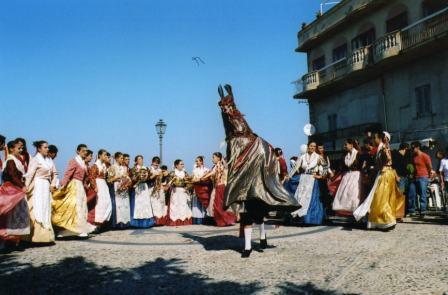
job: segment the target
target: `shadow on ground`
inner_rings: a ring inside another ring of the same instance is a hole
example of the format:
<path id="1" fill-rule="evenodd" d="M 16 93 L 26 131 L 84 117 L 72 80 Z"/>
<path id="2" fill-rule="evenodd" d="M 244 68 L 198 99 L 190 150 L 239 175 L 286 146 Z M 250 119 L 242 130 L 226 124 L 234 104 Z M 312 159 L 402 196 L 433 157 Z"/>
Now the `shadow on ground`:
<path id="1" fill-rule="evenodd" d="M 229 235 L 223 235 L 207 237 L 203 237 L 187 233 L 181 233 L 182 237 L 190 239 L 202 245 L 206 251 L 224 251 L 231 250 L 239 252 L 242 247 L 241 239 L 235 236 Z"/>
<path id="2" fill-rule="evenodd" d="M 286 282 L 277 286 L 277 287 L 279 291 L 277 294 L 287 294 L 308 295 L 336 295 L 343 294 L 338 292 L 329 290 L 324 290 L 319 288 L 312 283 L 308 283 L 301 285 L 294 284 L 292 283 Z M 351 294 L 343 293 L 349 295 Z"/>
<path id="3" fill-rule="evenodd" d="M 201 274 L 185 272 L 182 267 L 183 261 L 176 259 L 167 260 L 159 258 L 154 261 L 148 262 L 139 267 L 126 270 L 97 265 L 87 261 L 82 257 L 67 258 L 56 264 L 44 265 L 36 267 L 29 264 L 19 264 L 15 262 L 12 256 L 0 257 L 0 285 L 2 290 L 8 290 L 7 294 L 145 294 L 220 294 L 224 293 L 231 294 L 252 294 L 263 288 L 257 283 L 251 283 L 245 284 L 227 281 L 221 281 L 217 282 Z"/>
<path id="4" fill-rule="evenodd" d="M 187 273 L 182 267 L 184 262 L 178 259 L 165 259 L 159 258 L 154 261 L 144 263 L 142 266 L 126 270 L 97 265 L 88 261 L 83 257 L 66 258 L 57 263 L 39 266 L 34 266 L 28 263 L 19 263 L 14 259 L 14 255 L 0 256 L 0 286 L 3 294 L 264 294 L 262 282 L 245 283 L 226 281 L 216 281 L 204 275 L 197 273 Z M 273 294 L 328 294 L 333 295 L 340 294 L 334 291 L 320 289 L 311 283 L 300 285 L 289 283 L 284 283 L 277 286 Z"/>

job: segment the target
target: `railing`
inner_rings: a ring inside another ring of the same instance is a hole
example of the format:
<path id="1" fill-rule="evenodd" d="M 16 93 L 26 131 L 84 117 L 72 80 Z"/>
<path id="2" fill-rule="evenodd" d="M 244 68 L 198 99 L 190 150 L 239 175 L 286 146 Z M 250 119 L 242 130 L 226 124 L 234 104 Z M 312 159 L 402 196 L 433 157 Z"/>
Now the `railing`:
<path id="1" fill-rule="evenodd" d="M 434 38 L 443 33 L 448 32 L 448 8 L 446 8 L 429 16 L 407 27 L 402 30 L 402 35 L 403 49 L 408 49 L 416 46 L 433 39 Z"/>
<path id="2" fill-rule="evenodd" d="M 371 50 L 371 46 L 369 45 L 370 46 L 363 47 L 356 50 L 352 53 L 348 61 L 350 64 L 351 70 L 353 71 L 361 69 L 368 65 L 370 58 Z"/>
<path id="3" fill-rule="evenodd" d="M 347 64 L 347 59 L 343 58 L 320 70 L 319 73 L 319 84 L 323 84 L 327 82 L 331 81 L 345 74 L 346 74 Z"/>
<path id="4" fill-rule="evenodd" d="M 396 31 L 388 34 L 382 37 L 375 41 L 373 46 L 374 48 L 374 61 L 377 62 L 383 59 L 391 56 L 396 55 L 400 52 L 401 48 L 401 40 L 400 31 Z"/>
<path id="5" fill-rule="evenodd" d="M 316 89 L 319 84 L 319 73 L 318 71 L 314 71 L 305 75 L 302 77 L 303 85 L 303 90 L 306 91 Z"/>

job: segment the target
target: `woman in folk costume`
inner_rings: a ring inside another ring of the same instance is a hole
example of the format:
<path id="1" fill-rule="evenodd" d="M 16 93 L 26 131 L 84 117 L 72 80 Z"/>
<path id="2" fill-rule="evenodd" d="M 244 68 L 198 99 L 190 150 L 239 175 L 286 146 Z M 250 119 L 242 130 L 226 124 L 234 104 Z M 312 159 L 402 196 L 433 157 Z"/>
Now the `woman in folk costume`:
<path id="1" fill-rule="evenodd" d="M 3 150 L 4 156 L 5 161 L 6 161 L 8 153 L 7 151 L 7 147 L 5 146 L 6 142 L 6 137 L 0 134 L 0 152 L 2 152 Z M 3 163 L 1 155 L 0 156 L 0 185 L 2 184 L 2 180 L 1 176 L 2 176 Z"/>
<path id="2" fill-rule="evenodd" d="M 310 141 L 308 144 L 308 149 L 306 153 L 300 157 L 293 171 L 299 170 L 301 172 L 299 185 L 294 196 L 301 206 L 300 209 L 292 213 L 292 215 L 303 218 L 304 224 L 319 225 L 323 223 L 325 215 L 323 204 L 321 199 L 321 195 L 318 181 L 326 176 L 326 161 L 316 153 L 316 142 Z"/>
<path id="3" fill-rule="evenodd" d="M 329 186 L 328 185 L 334 175 L 334 174 L 331 168 L 331 161 L 329 157 L 326 153 L 324 145 L 322 142 L 317 142 L 317 148 L 316 153 L 320 156 L 322 160 L 322 164 L 325 169 L 326 173 L 321 178 L 317 180 L 319 184 L 320 192 L 321 196 L 320 197 L 324 207 L 325 217 L 328 221 L 328 217 L 333 214 L 332 208 L 332 204 L 334 199 L 331 194 L 329 190 Z"/>
<path id="4" fill-rule="evenodd" d="M 0 188 L 0 250 L 1 248 L 2 240 L 19 243 L 21 236 L 29 235 L 30 231 L 30 222 L 28 206 L 26 199 L 26 193 L 24 176 L 25 172 L 24 166 L 18 158 L 20 155 L 19 144 L 15 141 L 10 141 L 7 146 L 9 153 L 3 167 L 3 175 L 2 173 L 3 184 Z"/>
<path id="5" fill-rule="evenodd" d="M 31 157 L 27 149 L 27 147 L 26 140 L 23 138 L 18 138 L 14 140 L 19 143 L 21 151 L 20 154 L 18 158 L 22 163 L 25 169 L 25 171 L 28 171 L 28 167 L 31 159 Z"/>
<path id="6" fill-rule="evenodd" d="M 227 145 L 228 175 L 224 196 L 224 210 L 232 208 L 235 214 L 240 214 L 241 227 L 244 233 L 245 245 L 241 258 L 248 258 L 252 250 L 251 238 L 252 234 L 252 227 L 254 223 L 260 225 L 260 243 L 262 248 L 268 247 L 264 225 L 264 218 L 270 210 L 293 210 L 299 207 L 296 200 L 286 191 L 281 182 L 278 175 L 277 162 L 272 145 L 267 142 L 252 131 L 244 117 L 236 106 L 230 84 L 223 86 L 227 92 L 226 97 L 221 86 L 217 89 L 220 96 L 219 106 L 221 110 Z"/>
<path id="7" fill-rule="evenodd" d="M 392 166 L 392 158 L 389 144 L 391 137 L 388 132 L 384 132 L 375 134 L 375 143 L 378 147 L 376 152 L 375 165 L 378 172 L 374 185 L 367 198 L 354 212 L 354 217 L 359 220 L 368 214 L 367 228 L 371 229 L 390 230 L 394 228 L 396 224 L 397 212 L 401 212 L 404 205 L 404 197 L 400 192 L 397 184 L 398 176 Z"/>
<path id="8" fill-rule="evenodd" d="M 80 237 L 87 237 L 89 233 L 94 231 L 95 227 L 87 222 L 88 213 L 86 189 L 88 185 L 88 168 L 85 162 L 88 154 L 88 150 L 86 144 L 80 144 L 77 148 L 77 155 L 74 159 L 70 160 L 63 179 L 60 183 L 62 188 L 53 194 L 52 215 L 52 223 L 59 230 L 58 237 L 76 235 Z"/>
<path id="9" fill-rule="evenodd" d="M 131 220 L 130 225 L 134 227 L 141 228 L 149 228 L 155 225 L 155 224 L 150 195 L 151 192 L 149 188 L 147 183 L 149 176 L 149 169 L 143 165 L 143 156 L 139 155 L 135 157 L 135 166 L 131 169 L 130 174 L 132 181 L 133 187 L 130 191 L 130 200 Z"/>
<path id="10" fill-rule="evenodd" d="M 206 209 L 208 208 L 210 197 L 210 181 L 206 180 L 201 180 L 203 176 L 207 174 L 210 170 L 204 165 L 204 156 L 198 156 L 195 161 L 195 164 L 192 172 L 193 180 L 194 186 L 193 184 L 194 193 L 192 197 L 192 204 L 193 224 L 203 224 L 206 214 Z"/>
<path id="11" fill-rule="evenodd" d="M 129 226 L 130 220 L 130 212 L 129 189 L 132 185 L 132 182 L 128 174 L 127 167 L 123 165 L 124 158 L 122 152 L 116 152 L 114 156 L 115 162 L 108 170 L 108 182 L 112 184 L 111 194 L 112 204 L 112 228 L 125 228 Z"/>
<path id="12" fill-rule="evenodd" d="M 25 239 L 34 243 L 52 243 L 55 239 L 52 223 L 52 192 L 55 192 L 58 185 L 58 176 L 55 165 L 50 157 L 48 157 L 48 144 L 44 140 L 33 143 L 37 150 L 36 155 L 30 160 L 29 167 L 27 174 L 25 175 L 26 179 L 27 192 L 31 223 L 31 230 L 30 235 Z"/>
<path id="13" fill-rule="evenodd" d="M 299 171 L 293 169 L 296 167 L 297 161 L 300 159 L 296 156 L 294 156 L 290 158 L 290 162 L 289 162 L 291 170 L 291 172 L 285 177 L 284 184 L 283 184 L 286 190 L 292 195 L 294 195 L 296 191 L 299 184 L 300 176 Z M 306 151 L 305 149 L 304 154 Z"/>
<path id="14" fill-rule="evenodd" d="M 282 149 L 277 147 L 274 151 L 278 162 L 278 166 L 279 176 L 281 182 L 284 183 L 287 177 L 288 173 L 288 171 L 286 161 L 284 157 Z"/>
<path id="15" fill-rule="evenodd" d="M 337 190 L 333 203 L 333 209 L 337 215 L 348 216 L 352 216 L 354 211 L 358 208 L 363 196 L 362 189 L 361 165 L 360 156 L 360 152 L 358 144 L 352 139 L 346 139 L 345 146 L 346 154 L 344 160 L 343 167 L 344 173 L 340 184 Z"/>
<path id="16" fill-rule="evenodd" d="M 93 157 L 93 151 L 89 150 L 88 150 L 84 161 L 86 165 L 87 169 L 87 179 L 85 185 L 88 214 L 87 221 L 91 224 L 95 226 L 95 209 L 97 201 L 97 193 L 91 183 L 90 178 L 91 180 L 90 169 L 90 162 L 92 161 Z"/>
<path id="17" fill-rule="evenodd" d="M 189 176 L 186 172 L 184 168 L 184 162 L 178 158 L 174 163 L 175 169 L 170 174 L 169 179 L 169 183 L 171 187 L 171 191 L 169 205 L 168 209 L 169 213 L 168 225 L 171 226 L 192 225 L 192 213 L 190 205 L 191 201 L 191 196 L 188 190 L 189 184 L 191 180 Z"/>
<path id="18" fill-rule="evenodd" d="M 165 225 L 167 222 L 167 216 L 168 208 L 166 202 L 167 179 L 169 174 L 165 165 L 165 169 L 161 169 L 160 164 L 160 157 L 153 157 L 151 166 L 149 168 L 149 178 L 147 182 L 149 188 L 151 205 L 153 212 L 156 225 Z"/>
<path id="19" fill-rule="evenodd" d="M 89 170 L 89 177 L 90 187 L 96 194 L 96 202 L 94 210 L 95 213 L 93 222 L 96 226 L 101 227 L 110 220 L 112 212 L 112 206 L 111 199 L 108 186 L 106 181 L 108 154 L 106 150 L 102 149 L 98 153 L 97 159 L 95 163 Z"/>
<path id="20" fill-rule="evenodd" d="M 221 153 L 215 152 L 213 156 L 212 160 L 215 165 L 210 173 L 205 175 L 203 179 L 212 178 L 213 188 L 211 200 L 212 200 L 211 208 L 212 216 L 215 222 L 218 227 L 222 227 L 232 225 L 236 223 L 236 217 L 233 213 L 229 212 L 224 209 L 224 197 L 225 189 L 227 182 L 227 170 Z"/>

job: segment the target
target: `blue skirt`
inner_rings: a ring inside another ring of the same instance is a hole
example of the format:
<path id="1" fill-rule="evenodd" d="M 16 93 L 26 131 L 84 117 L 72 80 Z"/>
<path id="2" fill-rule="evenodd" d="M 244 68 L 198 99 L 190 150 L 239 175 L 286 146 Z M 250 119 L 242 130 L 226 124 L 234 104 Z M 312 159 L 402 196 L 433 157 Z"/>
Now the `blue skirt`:
<path id="1" fill-rule="evenodd" d="M 300 176 L 301 175 L 295 175 L 292 177 L 287 181 L 285 181 L 284 186 L 287 191 L 291 194 L 294 195 L 296 191 L 299 184 Z"/>
<path id="2" fill-rule="evenodd" d="M 124 229 L 129 227 L 129 224 L 125 224 L 121 223 L 117 224 L 116 211 L 115 193 L 114 186 L 113 184 L 108 184 L 109 188 L 110 195 L 111 199 L 112 206 L 111 223 L 111 227 L 117 229 Z"/>
<path id="3" fill-rule="evenodd" d="M 131 220 L 130 224 L 132 227 L 141 228 L 149 228 L 154 226 L 155 224 L 155 220 L 154 218 L 142 219 L 134 219 L 135 198 L 135 190 L 133 189 L 131 190 L 130 191 L 130 207 L 131 213 L 130 211 Z"/>
<path id="4" fill-rule="evenodd" d="M 315 225 L 319 225 L 323 224 L 324 219 L 325 215 L 323 204 L 322 205 L 320 190 L 319 185 L 319 181 L 315 179 L 314 183 L 312 195 L 309 208 L 308 209 L 307 213 L 303 218 L 303 222 L 306 224 Z"/>

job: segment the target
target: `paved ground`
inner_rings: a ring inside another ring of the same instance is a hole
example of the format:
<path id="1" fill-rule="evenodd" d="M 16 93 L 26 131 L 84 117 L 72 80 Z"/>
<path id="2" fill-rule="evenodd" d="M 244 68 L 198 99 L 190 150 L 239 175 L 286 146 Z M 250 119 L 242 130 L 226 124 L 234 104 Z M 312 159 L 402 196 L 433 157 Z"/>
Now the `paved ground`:
<path id="1" fill-rule="evenodd" d="M 242 260 L 238 252 L 242 242 L 237 237 L 237 227 L 217 228 L 206 226 L 193 226 L 173 228 L 165 227 L 143 230 L 110 231 L 86 240 L 58 241 L 53 247 L 35 247 L 0 255 L 0 294 L 7 294 L 83 294 L 87 293 L 114 294 L 442 294 L 448 291 L 448 224 L 430 220 L 434 222 L 409 222 L 398 225 L 395 231 L 386 233 L 341 226 L 303 227 L 282 227 L 268 231 L 269 242 L 276 247 L 260 252 L 254 251 L 250 259 Z"/>

